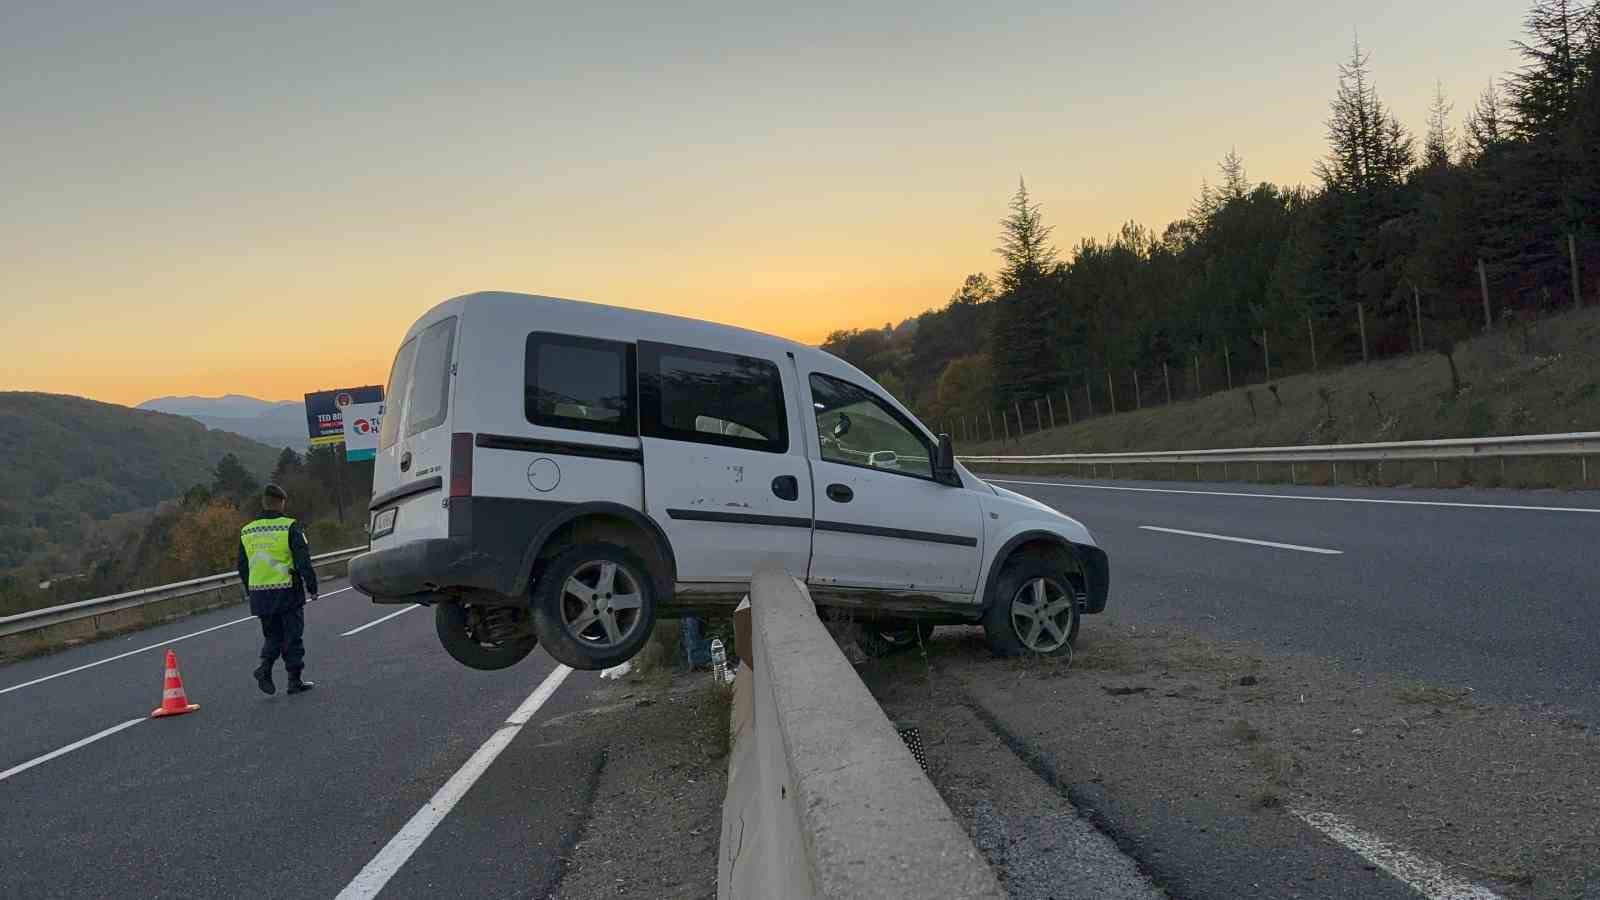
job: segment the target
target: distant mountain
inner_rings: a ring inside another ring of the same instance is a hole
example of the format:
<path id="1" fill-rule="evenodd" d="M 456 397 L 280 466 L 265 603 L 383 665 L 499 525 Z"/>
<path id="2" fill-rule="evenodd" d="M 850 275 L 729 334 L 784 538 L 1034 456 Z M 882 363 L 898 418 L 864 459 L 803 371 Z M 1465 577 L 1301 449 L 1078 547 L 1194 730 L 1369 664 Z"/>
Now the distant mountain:
<path id="1" fill-rule="evenodd" d="M 188 418 L 69 396 L 21 392 L 0 393 L 0 496 L 0 570 L 15 564 L 44 545 L 70 542 L 81 538 L 85 520 L 99 520 L 178 497 L 192 485 L 211 482 L 216 462 L 228 453 L 236 455 L 249 473 L 264 481 L 273 468 L 280 450 L 225 431 L 214 431 Z"/>
<path id="2" fill-rule="evenodd" d="M 142 402 L 136 408 L 192 417 L 210 416 L 234 419 L 254 418 L 269 412 L 287 407 L 299 408 L 304 405 L 296 401 L 269 401 L 238 394 L 229 394 L 221 397 L 177 396 L 159 398 Z"/>
<path id="3" fill-rule="evenodd" d="M 138 409 L 151 410 L 190 417 L 213 429 L 232 432 L 278 448 L 290 447 L 303 452 L 308 441 L 303 402 L 296 401 L 268 401 L 242 395 L 230 394 L 222 397 L 162 397 L 139 404 Z"/>

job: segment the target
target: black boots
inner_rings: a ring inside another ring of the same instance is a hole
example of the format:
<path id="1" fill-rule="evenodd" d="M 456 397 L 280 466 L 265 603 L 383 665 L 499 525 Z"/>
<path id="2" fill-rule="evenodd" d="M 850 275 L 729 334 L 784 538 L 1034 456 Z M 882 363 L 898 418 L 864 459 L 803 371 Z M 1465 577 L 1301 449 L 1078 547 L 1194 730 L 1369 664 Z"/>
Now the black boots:
<path id="1" fill-rule="evenodd" d="M 299 674 L 295 673 L 290 675 L 286 692 L 291 695 L 305 692 L 314 688 L 316 683 L 312 681 L 303 680 Z"/>
<path id="2" fill-rule="evenodd" d="M 257 685 L 262 692 L 269 695 L 276 694 L 276 688 L 272 674 L 272 668 L 270 663 L 262 663 L 253 672 Z"/>

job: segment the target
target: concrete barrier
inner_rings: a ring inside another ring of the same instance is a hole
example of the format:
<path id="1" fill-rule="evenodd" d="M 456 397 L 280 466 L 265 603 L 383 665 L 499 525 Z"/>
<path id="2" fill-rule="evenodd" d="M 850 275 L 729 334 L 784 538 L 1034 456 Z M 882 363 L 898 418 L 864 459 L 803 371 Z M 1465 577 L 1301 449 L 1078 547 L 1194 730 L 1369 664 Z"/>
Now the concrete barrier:
<path id="1" fill-rule="evenodd" d="M 751 588 L 751 639 L 739 648 L 744 661 L 737 679 L 732 716 L 733 746 L 720 840 L 718 898 L 1000 898 L 1005 896 L 993 874 L 822 623 L 803 583 L 770 566 L 756 575 Z"/>

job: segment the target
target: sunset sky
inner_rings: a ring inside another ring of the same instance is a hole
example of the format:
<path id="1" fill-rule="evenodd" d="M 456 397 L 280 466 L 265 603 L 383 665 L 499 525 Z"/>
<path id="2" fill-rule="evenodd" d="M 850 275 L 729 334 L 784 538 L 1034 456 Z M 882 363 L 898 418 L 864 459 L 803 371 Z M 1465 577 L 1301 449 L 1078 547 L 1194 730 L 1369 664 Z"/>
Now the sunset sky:
<path id="1" fill-rule="evenodd" d="M 159 395 L 243 393 L 280 400 L 321 388 L 383 381 L 399 337 L 419 313 L 445 297 L 486 288 L 551 294 L 701 317 L 817 342 L 832 328 L 880 325 L 943 303 L 968 272 L 995 270 L 996 223 L 1023 173 L 1063 248 L 1132 219 L 1157 227 L 1182 214 L 1221 156 L 1236 146 L 1253 179 L 1310 185 L 1339 64 L 1358 30 L 1385 100 L 1420 134 L 1436 77 L 1464 113 L 1489 79 L 1513 68 L 1524 4 L 1515 0 L 1307 3 L 1211 2 L 906 3 L 503 3 L 458 10 L 446 3 L 8 3 L 0 24 L 0 390 L 45 390 L 131 404 Z"/>

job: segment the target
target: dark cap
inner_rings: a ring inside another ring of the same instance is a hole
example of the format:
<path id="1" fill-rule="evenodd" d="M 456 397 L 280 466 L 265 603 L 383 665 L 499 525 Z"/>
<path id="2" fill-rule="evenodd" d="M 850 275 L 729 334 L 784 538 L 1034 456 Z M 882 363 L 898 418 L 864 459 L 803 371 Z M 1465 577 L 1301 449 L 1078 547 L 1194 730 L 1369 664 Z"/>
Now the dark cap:
<path id="1" fill-rule="evenodd" d="M 262 495 L 263 499 L 273 499 L 281 501 L 287 500 L 287 493 L 275 483 L 269 483 L 262 489 Z"/>

